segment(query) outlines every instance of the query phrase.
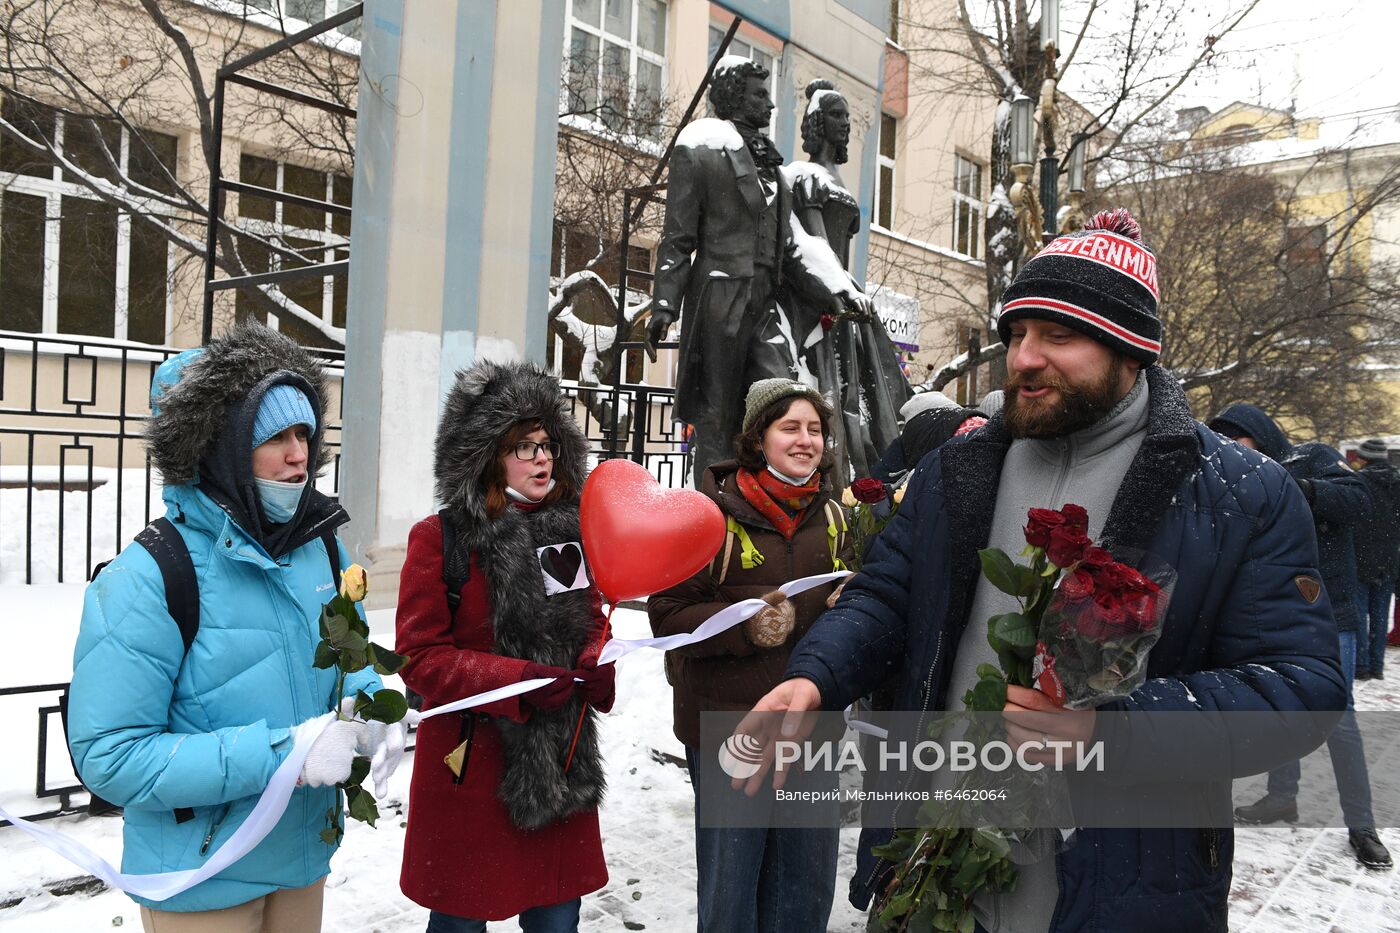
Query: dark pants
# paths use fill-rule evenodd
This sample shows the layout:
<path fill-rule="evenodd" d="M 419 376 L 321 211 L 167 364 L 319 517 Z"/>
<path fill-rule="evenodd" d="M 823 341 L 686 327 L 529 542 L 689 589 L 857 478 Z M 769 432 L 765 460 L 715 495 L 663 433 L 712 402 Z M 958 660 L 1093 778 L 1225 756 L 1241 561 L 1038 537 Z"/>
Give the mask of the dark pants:
<path fill-rule="evenodd" d="M 582 899 L 576 899 L 564 903 L 533 908 L 523 911 L 518 917 L 520 928 L 524 933 L 577 933 Z M 429 920 L 426 933 L 485 933 L 486 921 L 458 917 L 435 911 L 429 913 Z"/>
<path fill-rule="evenodd" d="M 1356 667 L 1358 673 L 1380 677 L 1383 673 L 1388 630 L 1390 622 L 1390 604 L 1395 588 L 1394 581 L 1371 583 L 1360 581 L 1357 588 L 1358 636 Z"/>
<path fill-rule="evenodd" d="M 839 834 L 835 824 L 821 828 L 701 828 L 697 806 L 696 841 L 699 933 L 805 933 L 826 930 L 834 897 Z M 719 770 L 717 757 L 687 746 L 686 756 L 693 786 L 698 795 L 701 785 L 707 781 L 728 783 L 730 779 Z M 805 788 L 800 776 L 795 774 L 789 789 Z M 743 801 L 740 791 L 736 803 L 751 805 L 756 801 Z"/>
<path fill-rule="evenodd" d="M 1352 696 L 1352 683 L 1355 675 L 1358 639 L 1356 632 L 1339 632 L 1339 643 L 1344 676 L 1348 690 L 1346 711 L 1327 739 L 1327 748 L 1331 759 L 1345 824 L 1352 829 L 1373 828 L 1372 799 L 1362 737 L 1355 718 Z M 1282 799 L 1293 799 L 1297 795 L 1301 771 L 1300 762 L 1294 761 L 1269 772 L 1268 795 Z"/>

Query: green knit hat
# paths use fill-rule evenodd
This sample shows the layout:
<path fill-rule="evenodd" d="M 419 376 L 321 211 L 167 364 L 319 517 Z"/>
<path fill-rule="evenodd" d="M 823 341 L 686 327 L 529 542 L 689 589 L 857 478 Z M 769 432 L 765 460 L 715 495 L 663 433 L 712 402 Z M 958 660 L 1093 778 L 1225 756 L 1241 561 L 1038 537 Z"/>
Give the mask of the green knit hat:
<path fill-rule="evenodd" d="M 747 431 L 758 418 L 760 414 L 777 401 L 791 397 L 802 397 L 821 404 L 826 400 L 818 390 L 804 383 L 785 378 L 769 378 L 754 382 L 750 387 L 746 398 L 744 415 L 741 431 Z"/>

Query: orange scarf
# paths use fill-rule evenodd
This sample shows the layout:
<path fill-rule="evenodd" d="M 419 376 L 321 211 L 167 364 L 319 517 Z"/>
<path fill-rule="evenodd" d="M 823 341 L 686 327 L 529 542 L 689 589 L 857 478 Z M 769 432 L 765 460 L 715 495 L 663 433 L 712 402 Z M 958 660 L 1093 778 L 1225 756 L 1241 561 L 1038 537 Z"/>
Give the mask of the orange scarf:
<path fill-rule="evenodd" d="M 792 539 L 803 516 L 821 488 L 821 475 L 815 472 L 805 485 L 795 485 L 785 482 L 766 470 L 755 474 L 741 467 L 736 474 L 738 488 L 743 498 L 759 512 L 787 541 Z"/>

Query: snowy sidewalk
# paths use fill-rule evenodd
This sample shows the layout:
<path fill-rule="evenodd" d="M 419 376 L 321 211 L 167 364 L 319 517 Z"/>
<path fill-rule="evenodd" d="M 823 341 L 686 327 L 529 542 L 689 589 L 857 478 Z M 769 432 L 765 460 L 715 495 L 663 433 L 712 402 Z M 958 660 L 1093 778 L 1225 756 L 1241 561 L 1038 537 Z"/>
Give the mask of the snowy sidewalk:
<path fill-rule="evenodd" d="M 588 933 L 640 930 L 682 933 L 694 929 L 695 879 L 691 789 L 685 772 L 675 762 L 683 752 L 670 730 L 671 704 L 659 653 L 644 650 L 621 660 L 617 707 L 603 721 L 604 751 L 611 786 L 600 818 L 611 881 L 604 890 L 584 899 L 582 929 Z M 1397 873 L 1371 873 L 1356 865 L 1342 829 L 1238 829 L 1230 910 L 1233 933 L 1270 933 L 1332 931 L 1371 933 L 1400 930 L 1400 898 L 1396 898 Z M 413 760 L 409 755 L 393 783 L 378 829 L 352 824 L 329 879 L 324 930 L 345 933 L 416 933 L 426 927 L 426 911 L 404 898 L 397 886 L 403 838 L 403 807 Z M 43 892 L 44 886 L 78 874 L 73 867 L 8 827 L 0 830 L 0 902 L 23 897 L 19 904 L 0 911 L 0 931 L 7 933 L 76 933 L 140 929 L 139 914 L 129 898 L 114 892 L 56 897 Z M 116 860 L 120 850 L 119 819 L 72 817 L 50 822 Z M 856 832 L 844 832 L 831 931 L 861 931 L 865 920 L 844 899 L 854 864 Z M 1363 710 L 1400 710 L 1400 686 L 1393 680 L 1357 683 L 1357 707 Z M 644 615 L 621 610 L 614 619 L 619 638 L 647 635 Z M 1392 750 L 1383 762 L 1386 779 L 1400 780 L 1400 750 Z M 1400 853 L 1400 831 L 1382 830 L 1386 844 Z M 490 933 L 519 929 L 513 921 L 489 925 Z M 25 784 L 0 788 L 8 800 Z M 1400 651 L 1391 652 L 1391 670 L 1400 662 Z"/>

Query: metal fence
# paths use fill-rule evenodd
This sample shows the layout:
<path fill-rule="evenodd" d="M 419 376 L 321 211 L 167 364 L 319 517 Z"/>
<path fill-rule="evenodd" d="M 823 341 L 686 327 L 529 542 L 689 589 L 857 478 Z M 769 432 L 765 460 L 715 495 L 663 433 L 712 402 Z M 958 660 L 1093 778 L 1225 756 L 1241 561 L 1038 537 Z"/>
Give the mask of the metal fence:
<path fill-rule="evenodd" d="M 157 367 L 180 350 L 103 340 L 0 331 L 0 584 L 85 583 L 94 564 L 111 559 L 150 520 L 163 512 L 160 480 L 144 447 L 143 431 L 149 416 L 149 389 Z M 596 460 L 626 456 L 646 466 L 664 486 L 683 486 L 689 472 L 689 456 L 672 421 L 673 390 L 643 385 L 598 386 L 563 383 Z M 46 683 L 30 686 L 0 685 L 0 704 L 12 722 L 27 722 L 37 715 L 34 748 L 35 797 L 53 805 L 33 818 L 46 819 L 73 810 L 84 792 L 69 771 L 58 709 L 68 683 Z M 333 466 L 319 484 L 324 493 L 337 494 L 341 443 L 340 393 L 334 393 L 326 438 Z M 315 351 L 323 357 L 336 385 L 344 375 L 341 354 Z"/>
<path fill-rule="evenodd" d="M 0 583 L 85 582 L 95 564 L 110 559 L 152 518 L 163 512 L 160 480 L 145 451 L 143 433 L 149 413 L 149 387 L 158 365 L 181 350 L 92 338 L 52 336 L 0 331 Z M 333 411 L 327 427 L 326 442 L 333 466 L 317 484 L 323 491 L 334 496 L 338 483 L 340 438 L 339 392 L 331 401 Z M 319 350 L 335 383 L 343 373 L 343 354 Z"/>

